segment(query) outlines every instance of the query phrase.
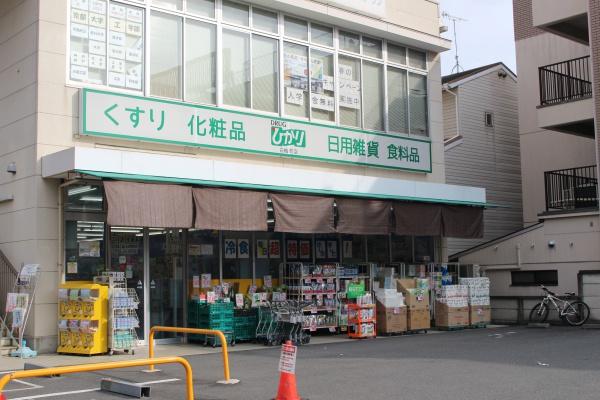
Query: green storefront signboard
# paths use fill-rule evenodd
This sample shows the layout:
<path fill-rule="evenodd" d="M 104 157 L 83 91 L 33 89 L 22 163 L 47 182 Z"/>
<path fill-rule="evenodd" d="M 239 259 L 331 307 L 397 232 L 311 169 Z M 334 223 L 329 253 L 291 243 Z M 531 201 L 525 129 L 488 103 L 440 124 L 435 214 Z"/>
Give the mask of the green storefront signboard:
<path fill-rule="evenodd" d="M 362 165 L 422 172 L 431 172 L 431 144 L 428 140 L 403 137 L 290 119 L 269 116 L 173 101 L 82 88 L 80 111 L 80 134 L 86 135 L 165 143 L 177 145 L 198 147 L 338 163 Z"/>

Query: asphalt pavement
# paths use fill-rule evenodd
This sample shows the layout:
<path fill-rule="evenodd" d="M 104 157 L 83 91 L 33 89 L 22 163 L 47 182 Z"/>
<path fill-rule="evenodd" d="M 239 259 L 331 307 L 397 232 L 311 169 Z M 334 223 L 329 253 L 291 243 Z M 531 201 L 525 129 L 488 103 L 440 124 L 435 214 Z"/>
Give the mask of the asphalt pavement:
<path fill-rule="evenodd" d="M 598 399 L 600 391 L 598 372 L 600 368 L 600 331 L 565 327 L 552 327 L 548 329 L 534 329 L 522 327 L 493 328 L 384 338 L 369 340 L 303 346 L 299 348 L 296 370 L 299 392 L 303 399 L 358 399 L 381 400 L 401 399 L 454 400 L 507 400 Z M 231 376 L 242 380 L 238 385 L 226 386 L 215 384 L 222 376 L 222 361 L 219 353 L 186 357 L 193 365 L 196 398 L 206 400 L 252 400 L 272 399 L 277 392 L 279 347 L 238 352 L 231 354 Z M 180 366 L 163 366 L 161 372 L 148 374 L 133 370 L 108 371 L 51 378 L 29 379 L 26 383 L 16 382 L 9 385 L 8 399 L 30 399 L 99 400 L 129 398 L 98 391 L 100 379 L 108 376 L 140 382 L 150 382 L 152 399 L 184 399 L 183 371 Z"/>

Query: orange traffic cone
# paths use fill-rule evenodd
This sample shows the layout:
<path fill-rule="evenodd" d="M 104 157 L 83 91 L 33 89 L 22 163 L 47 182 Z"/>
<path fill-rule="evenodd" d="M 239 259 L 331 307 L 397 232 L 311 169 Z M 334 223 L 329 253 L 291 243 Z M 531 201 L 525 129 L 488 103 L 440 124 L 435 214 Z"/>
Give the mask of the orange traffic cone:
<path fill-rule="evenodd" d="M 276 398 L 273 400 L 302 400 L 298 394 L 296 382 L 296 378 L 295 373 L 282 371 L 280 373 L 280 378 L 278 390 Z M 291 341 L 287 341 L 285 346 L 292 346 Z M 294 355 L 294 365 L 295 363 L 295 353 Z"/>

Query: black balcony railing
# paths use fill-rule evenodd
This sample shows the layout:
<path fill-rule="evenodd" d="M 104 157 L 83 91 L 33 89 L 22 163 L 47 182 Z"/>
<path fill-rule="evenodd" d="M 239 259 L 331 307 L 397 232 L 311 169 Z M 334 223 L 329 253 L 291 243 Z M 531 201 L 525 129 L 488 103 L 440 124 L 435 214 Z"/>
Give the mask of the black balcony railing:
<path fill-rule="evenodd" d="M 562 211 L 597 207 L 598 203 L 597 186 L 596 165 L 583 167 L 545 172 L 546 212 L 555 211 Z"/>
<path fill-rule="evenodd" d="M 587 56 L 545 66 L 539 68 L 540 96 L 540 101 L 542 106 L 557 104 L 559 103 L 588 98 L 592 96 L 592 85 L 590 75 L 589 60 L 589 56 Z"/>

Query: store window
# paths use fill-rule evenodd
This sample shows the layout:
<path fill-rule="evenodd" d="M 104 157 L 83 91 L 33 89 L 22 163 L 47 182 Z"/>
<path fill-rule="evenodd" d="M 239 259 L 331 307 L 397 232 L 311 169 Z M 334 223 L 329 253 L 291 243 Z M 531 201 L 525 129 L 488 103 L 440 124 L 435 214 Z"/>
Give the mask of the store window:
<path fill-rule="evenodd" d="M 223 21 L 238 25 L 249 26 L 249 8 L 247 5 L 226 0 L 223 0 L 222 9 L 223 17 Z"/>
<path fill-rule="evenodd" d="M 367 251 L 368 261 L 374 263 L 381 265 L 389 263 L 389 235 L 368 235 L 367 238 Z"/>
<path fill-rule="evenodd" d="M 406 48 L 401 46 L 396 45 L 391 43 L 387 43 L 387 53 L 388 61 L 391 62 L 406 65 Z"/>
<path fill-rule="evenodd" d="M 222 234 L 223 240 L 222 244 L 223 260 L 222 279 L 252 279 L 253 275 L 253 250 L 252 246 L 251 233 L 247 232 L 234 232 L 224 231 Z"/>
<path fill-rule="evenodd" d="M 306 41 L 308 40 L 308 25 L 307 21 L 291 17 L 286 16 L 284 19 L 284 32 L 285 36 L 295 39 Z"/>
<path fill-rule="evenodd" d="M 152 0 L 152 5 L 163 8 L 175 11 L 178 11 L 182 10 L 183 6 L 183 0 Z"/>
<path fill-rule="evenodd" d="M 339 31 L 339 46 L 341 50 L 355 53 L 360 54 L 360 35 L 352 33 L 343 31 Z"/>
<path fill-rule="evenodd" d="M 252 96 L 253 108 L 264 111 L 276 113 L 278 110 L 278 73 L 279 69 L 278 64 L 278 40 L 258 35 L 252 35 Z"/>
<path fill-rule="evenodd" d="M 192 14 L 205 17 L 211 18 L 215 18 L 215 0 L 186 0 L 186 11 Z"/>
<path fill-rule="evenodd" d="M 186 101 L 212 104 L 216 104 L 216 25 L 204 23 L 189 19 L 186 22 L 186 52 L 185 75 Z"/>
<path fill-rule="evenodd" d="M 92 281 L 94 276 L 98 275 L 105 270 L 105 223 L 100 221 L 74 220 L 65 222 L 65 281 Z"/>
<path fill-rule="evenodd" d="M 168 14 L 157 12 L 152 12 L 151 17 L 151 33 L 150 80 L 150 88 L 151 94 L 157 96 L 181 99 L 182 95 L 182 18 Z"/>
<path fill-rule="evenodd" d="M 363 84 L 364 124 L 365 129 L 384 131 L 384 101 L 385 97 L 384 84 L 384 70 L 382 64 L 367 62 L 363 62 L 363 76 L 364 82 Z"/>
<path fill-rule="evenodd" d="M 537 271 L 511 271 L 511 285 L 514 286 L 539 286 L 539 285 L 556 286 L 558 285 L 558 274 L 557 270 L 541 270 Z"/>
<path fill-rule="evenodd" d="M 246 33 L 224 29 L 222 34 L 223 74 L 223 102 L 228 105 L 243 107 L 250 107 L 250 35 Z"/>
<path fill-rule="evenodd" d="M 363 55 L 370 57 L 381 59 L 382 57 L 382 41 L 380 40 L 367 37 L 363 36 L 362 42 L 363 50 Z"/>
<path fill-rule="evenodd" d="M 340 121 L 341 125 L 357 127 L 361 127 L 361 64 L 359 59 L 343 56 L 339 56 L 339 91 L 338 98 L 340 110 Z"/>
<path fill-rule="evenodd" d="M 64 206 L 65 211 L 86 212 L 102 212 L 104 209 L 104 198 L 102 185 L 82 184 L 80 185 L 73 185 L 69 186 L 65 189 Z"/>
<path fill-rule="evenodd" d="M 360 235 L 343 235 L 341 240 L 342 245 L 341 254 L 343 263 L 362 263 L 366 262 L 366 244 L 365 237 Z"/>
<path fill-rule="evenodd" d="M 266 275 L 270 275 L 274 279 L 279 277 L 279 266 L 283 261 L 283 238 L 281 233 L 273 232 L 257 232 L 255 235 L 256 256 L 255 263 L 255 275 L 256 279 L 262 279 Z"/>
<path fill-rule="evenodd" d="M 418 236 L 414 238 L 414 256 L 415 262 L 420 263 L 429 263 L 435 261 L 435 249 L 434 238 L 429 236 L 421 237 Z"/>
<path fill-rule="evenodd" d="M 416 68 L 425 70 L 427 66 L 426 53 L 416 50 L 412 49 L 408 49 L 408 58 L 409 66 Z"/>
<path fill-rule="evenodd" d="M 407 77 L 407 72 L 401 69 L 390 67 L 388 67 L 387 83 L 388 87 L 388 130 L 395 132 L 408 133 L 408 100 Z"/>
<path fill-rule="evenodd" d="M 199 230 L 189 229 L 187 238 L 188 246 L 187 252 L 188 256 L 188 286 L 190 286 L 189 282 L 193 282 L 195 276 L 200 276 L 203 274 L 211 274 L 211 279 L 219 279 L 220 274 L 219 261 L 219 235 L 218 231 Z"/>
<path fill-rule="evenodd" d="M 333 47 L 333 28 L 313 23 L 311 25 L 311 42 L 316 44 L 329 47 Z"/>
<path fill-rule="evenodd" d="M 285 114 L 299 117 L 308 118 L 309 114 L 307 94 L 308 88 L 308 48 L 304 46 L 285 42 L 284 47 L 284 75 L 285 97 Z"/>
<path fill-rule="evenodd" d="M 426 135 L 428 133 L 427 86 L 427 76 L 413 73 L 409 73 L 409 89 L 410 125 L 410 134 Z"/>
<path fill-rule="evenodd" d="M 253 7 L 252 12 L 252 19 L 253 27 L 256 29 L 272 33 L 278 33 L 278 18 L 277 13 L 265 10 L 259 8 Z"/>
<path fill-rule="evenodd" d="M 125 5 L 117 2 L 102 0 L 73 0 L 71 4 L 70 45 L 70 61 L 69 76 L 71 80 L 139 91 L 143 89 L 144 37 L 144 12 L 142 8 Z"/>
<path fill-rule="evenodd" d="M 394 263 L 413 263 L 413 236 L 404 236 L 392 235 L 391 240 L 392 259 L 390 260 Z"/>
<path fill-rule="evenodd" d="M 315 50 L 311 50 L 311 97 L 310 99 L 313 119 L 329 121 L 335 121 L 334 74 L 334 57 L 332 53 Z"/>

